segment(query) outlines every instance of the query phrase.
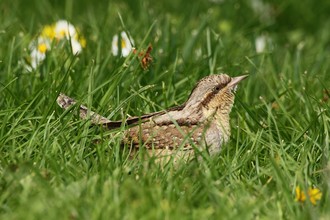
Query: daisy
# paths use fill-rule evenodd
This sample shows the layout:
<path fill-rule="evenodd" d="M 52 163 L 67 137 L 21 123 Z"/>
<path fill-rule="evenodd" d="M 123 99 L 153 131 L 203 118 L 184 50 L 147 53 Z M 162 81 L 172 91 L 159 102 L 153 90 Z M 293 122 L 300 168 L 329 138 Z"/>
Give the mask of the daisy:
<path fill-rule="evenodd" d="M 33 68 L 31 69 L 36 69 L 40 64 L 46 57 L 46 53 L 50 48 L 50 43 L 49 39 L 42 37 L 38 37 L 37 40 L 33 41 L 29 46 L 31 52 L 30 53 L 30 66 Z"/>
<path fill-rule="evenodd" d="M 64 38 L 68 39 L 68 40 L 76 37 L 77 34 L 76 29 L 72 24 L 65 20 L 59 20 L 59 21 L 55 23 L 54 28 L 54 34 L 56 39 L 60 40 Z"/>
<path fill-rule="evenodd" d="M 75 54 L 79 54 L 82 50 L 83 47 L 82 46 L 79 41 L 75 39 L 72 39 L 70 40 L 71 44 L 72 52 L 75 56 Z"/>
<path fill-rule="evenodd" d="M 72 53 L 76 55 L 77 54 L 79 54 L 86 45 L 86 40 L 82 37 L 79 36 L 78 33 L 77 29 L 72 24 L 65 20 L 60 20 L 54 24 L 54 35 L 57 40 L 61 40 L 65 39 L 70 41 L 70 44 L 72 49 Z"/>
<path fill-rule="evenodd" d="M 127 57 L 132 50 L 133 48 L 134 41 L 128 37 L 128 35 L 124 31 L 120 33 L 120 39 L 121 53 L 120 53 L 123 57 Z M 115 35 L 112 40 L 112 53 L 114 56 L 118 56 L 119 54 L 119 49 L 118 45 L 119 37 L 118 35 Z"/>
<path fill-rule="evenodd" d="M 39 36 L 29 45 L 30 55 L 30 66 L 26 68 L 30 71 L 32 69 L 36 69 L 46 57 L 46 52 L 52 49 L 62 49 L 64 45 L 70 45 L 72 53 L 76 55 L 82 52 L 82 50 L 86 45 L 86 39 L 79 34 L 79 32 L 72 24 L 65 20 L 61 20 L 51 25 L 47 25 L 43 27 Z"/>

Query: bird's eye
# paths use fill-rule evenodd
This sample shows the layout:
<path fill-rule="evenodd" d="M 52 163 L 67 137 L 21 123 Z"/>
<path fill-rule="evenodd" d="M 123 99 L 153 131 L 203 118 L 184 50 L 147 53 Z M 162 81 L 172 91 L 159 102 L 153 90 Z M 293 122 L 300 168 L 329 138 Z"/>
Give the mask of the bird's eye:
<path fill-rule="evenodd" d="M 217 92 L 220 91 L 221 87 L 222 86 L 218 85 L 213 88 L 213 92 Z"/>

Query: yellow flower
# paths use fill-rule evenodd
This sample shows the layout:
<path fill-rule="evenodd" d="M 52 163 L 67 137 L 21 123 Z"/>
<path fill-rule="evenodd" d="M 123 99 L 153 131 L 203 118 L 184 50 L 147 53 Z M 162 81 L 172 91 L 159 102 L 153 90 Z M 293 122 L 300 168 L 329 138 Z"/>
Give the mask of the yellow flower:
<path fill-rule="evenodd" d="M 308 193 L 309 198 L 312 204 L 315 205 L 316 205 L 316 201 L 319 200 L 321 200 L 322 194 L 322 193 L 319 189 L 315 188 L 311 189 L 313 188 L 309 188 Z"/>
<path fill-rule="evenodd" d="M 42 30 L 41 35 L 42 37 L 49 38 L 51 40 L 53 40 L 55 37 L 55 29 L 54 25 L 46 25 Z"/>
<path fill-rule="evenodd" d="M 309 187 L 307 194 L 310 201 L 313 205 L 317 205 L 316 204 L 319 199 L 320 201 L 322 197 L 322 192 L 317 188 L 313 188 Z M 306 200 L 306 196 L 305 192 L 301 190 L 299 186 L 297 186 L 295 190 L 296 192 L 296 201 L 303 202 Z"/>
<path fill-rule="evenodd" d="M 27 66 L 27 70 L 30 71 L 37 68 L 46 58 L 47 54 L 45 53 L 52 50 L 54 45 L 59 49 L 58 45 L 63 46 L 60 42 L 69 41 L 73 54 L 75 55 L 79 54 L 86 45 L 86 39 L 78 33 L 78 31 L 72 24 L 65 20 L 60 20 L 53 24 L 44 26 L 41 31 L 40 35 L 30 43 L 29 48 L 30 52 L 30 56 L 28 60 L 29 65 Z"/>
<path fill-rule="evenodd" d="M 86 39 L 84 37 L 80 36 L 79 43 L 81 44 L 82 48 L 85 48 L 86 46 Z"/>
<path fill-rule="evenodd" d="M 44 43 L 42 43 L 38 45 L 38 51 L 42 53 L 46 53 L 47 49 L 47 45 Z"/>
<path fill-rule="evenodd" d="M 306 200 L 306 196 L 304 192 L 301 190 L 299 186 L 297 186 L 295 190 L 296 192 L 296 201 L 303 202 Z"/>

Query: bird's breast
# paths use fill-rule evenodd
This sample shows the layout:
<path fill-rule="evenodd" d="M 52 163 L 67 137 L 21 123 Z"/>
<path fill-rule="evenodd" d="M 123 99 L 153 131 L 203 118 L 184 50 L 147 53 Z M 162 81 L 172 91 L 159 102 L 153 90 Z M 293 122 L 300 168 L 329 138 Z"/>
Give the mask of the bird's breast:
<path fill-rule="evenodd" d="M 230 130 L 229 119 L 226 117 L 223 116 L 219 117 L 214 117 L 210 122 L 210 124 L 205 134 L 205 136 L 206 142 L 208 146 L 209 152 L 212 155 L 217 153 L 221 150 L 221 146 L 227 142 L 229 142 L 228 141 L 230 137 Z"/>

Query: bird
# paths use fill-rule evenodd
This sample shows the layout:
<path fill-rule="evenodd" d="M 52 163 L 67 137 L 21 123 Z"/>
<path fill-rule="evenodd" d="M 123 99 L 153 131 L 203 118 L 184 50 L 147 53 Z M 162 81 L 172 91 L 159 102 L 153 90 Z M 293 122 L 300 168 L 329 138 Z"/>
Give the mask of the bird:
<path fill-rule="evenodd" d="M 197 152 L 206 152 L 211 156 L 220 152 L 222 146 L 227 143 L 230 137 L 230 113 L 234 103 L 235 95 L 238 83 L 245 79 L 249 75 L 244 75 L 232 77 L 226 74 L 213 74 L 205 77 L 198 81 L 189 96 L 186 102 L 181 105 L 164 110 L 150 113 L 139 116 L 128 117 L 124 120 L 116 121 L 112 121 L 90 110 L 84 105 L 79 105 L 79 114 L 82 119 L 90 119 L 92 124 L 99 125 L 110 130 L 124 126 L 128 126 L 123 135 L 122 144 L 130 147 L 130 155 L 133 156 L 137 154 L 142 147 L 146 151 L 148 156 L 167 159 L 160 159 L 167 162 L 172 155 L 175 161 L 182 159 L 186 161 L 195 156 Z M 58 105 L 64 109 L 68 109 L 78 102 L 62 93 L 60 93 L 57 99 Z"/>

